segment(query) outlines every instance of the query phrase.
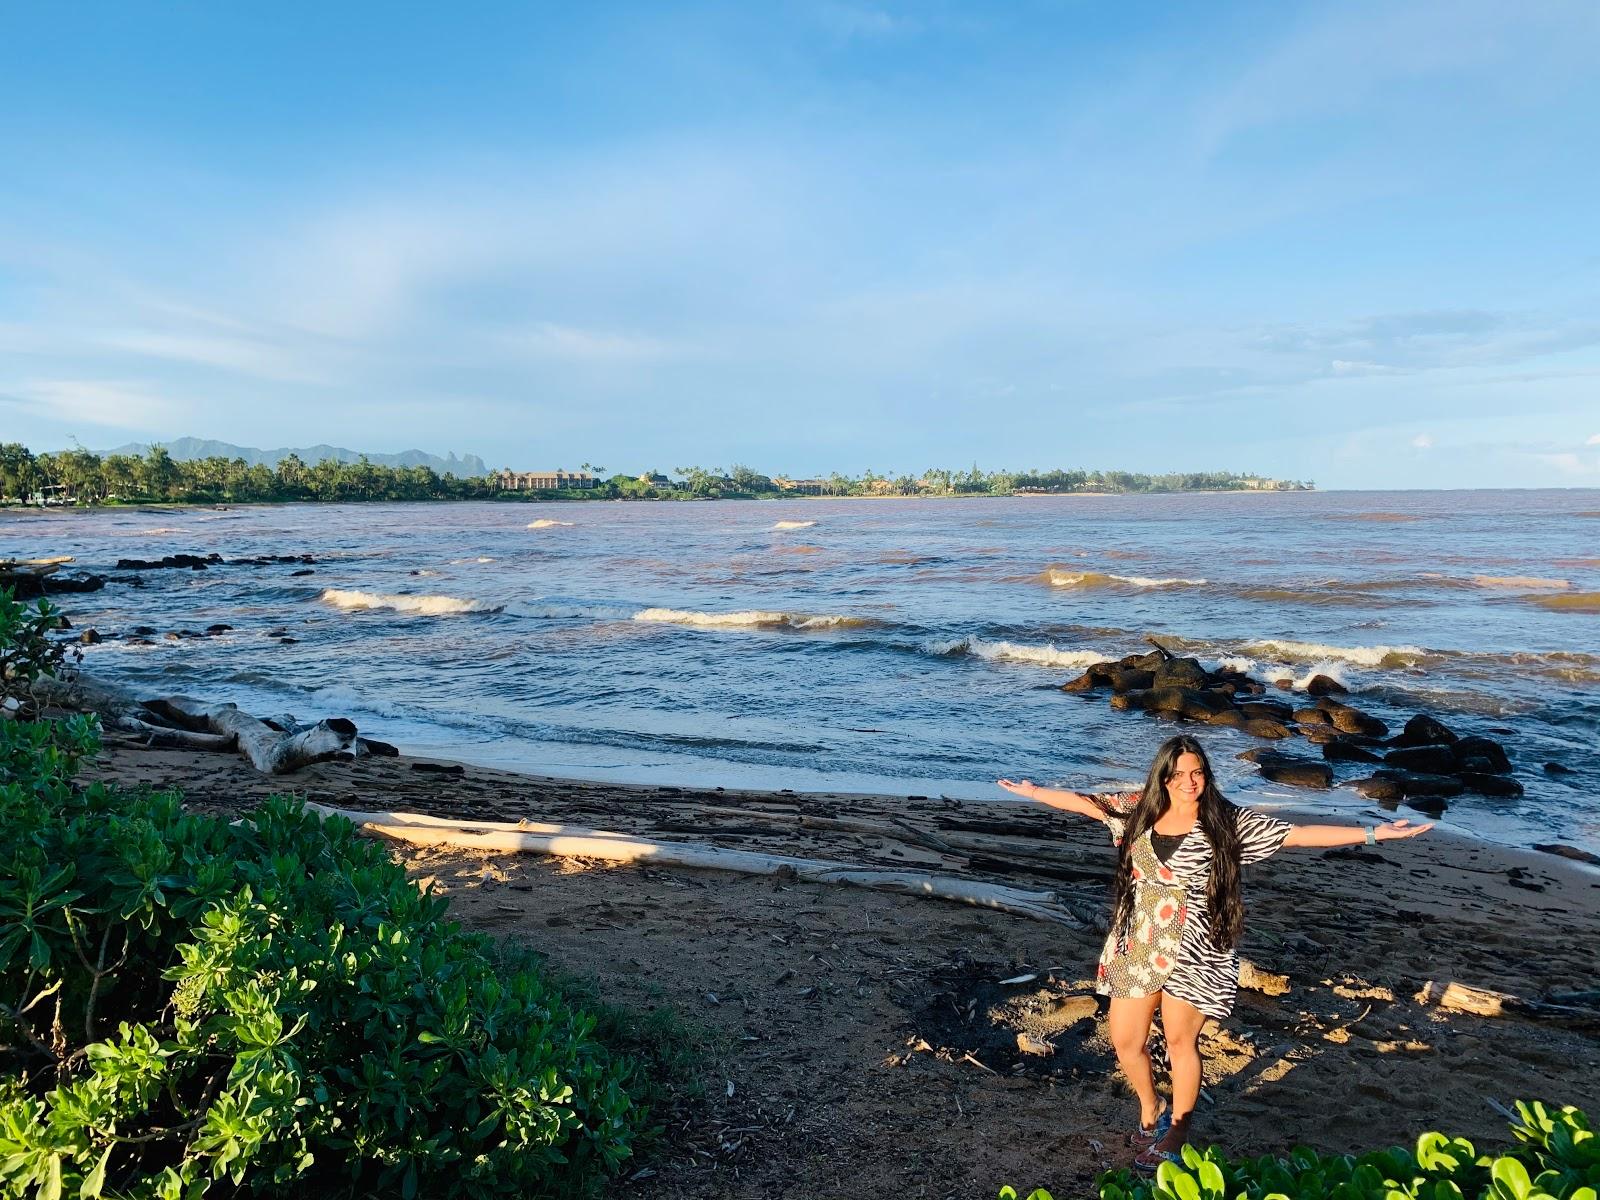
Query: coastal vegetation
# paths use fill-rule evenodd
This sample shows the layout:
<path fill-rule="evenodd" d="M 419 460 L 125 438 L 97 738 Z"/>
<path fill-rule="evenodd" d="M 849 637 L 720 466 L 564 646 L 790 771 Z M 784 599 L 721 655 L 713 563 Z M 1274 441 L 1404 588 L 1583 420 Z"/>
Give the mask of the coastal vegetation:
<path fill-rule="evenodd" d="M 1422 1134 L 1412 1148 L 1396 1147 L 1353 1155 L 1321 1154 L 1303 1147 L 1286 1157 L 1272 1155 L 1232 1160 L 1215 1149 L 1184 1148 L 1181 1163 L 1164 1162 L 1151 1178 L 1141 1178 L 1125 1168 L 1104 1173 L 1097 1182 L 1099 1200 L 1595 1200 L 1600 1186 L 1600 1142 L 1583 1111 L 1573 1106 L 1553 1107 L 1540 1102 L 1517 1101 L 1510 1129 L 1518 1144 L 1500 1153 L 1480 1153 L 1469 1140 L 1434 1131 Z M 1020 1200 L 1014 1188 L 1004 1187 L 998 1200 Z M 1039 1188 L 1026 1200 L 1052 1200 L 1051 1193 Z"/>
<path fill-rule="evenodd" d="M 18 443 L 0 444 L 0 500 L 65 504 L 331 502 L 513 499 L 634 500 L 747 499 L 799 496 L 978 496 L 1091 493 L 1157 493 L 1242 490 L 1306 490 L 1312 484 L 1229 472 L 1146 473 L 1050 469 L 984 471 L 975 465 L 963 472 L 933 467 L 917 476 L 869 471 L 802 480 L 762 474 L 747 466 L 675 468 L 675 480 L 655 471 L 606 475 L 583 463 L 582 486 L 531 488 L 511 486 L 512 472 L 462 478 L 420 466 L 385 466 L 362 458 L 352 463 L 329 458 L 311 464 L 290 453 L 274 467 L 216 456 L 183 461 L 158 444 L 141 455 L 111 453 L 103 456 L 80 448 L 37 454 Z"/>
<path fill-rule="evenodd" d="M 0 720 L 0 1191 L 13 1197 L 114 1196 L 172 1200 L 212 1194 L 456 1196 L 586 1195 L 630 1157 L 645 1127 L 647 1080 L 606 1030 L 532 958 L 453 924 L 444 899 L 414 885 L 380 845 L 359 838 L 346 820 L 319 820 L 295 800 L 274 796 L 238 821 L 187 811 L 179 793 L 78 783 L 79 766 L 97 752 L 99 732 L 93 717 Z M 46 606 L 27 610 L 0 591 L 8 681 L 35 679 L 54 665 L 28 632 L 60 623 Z"/>

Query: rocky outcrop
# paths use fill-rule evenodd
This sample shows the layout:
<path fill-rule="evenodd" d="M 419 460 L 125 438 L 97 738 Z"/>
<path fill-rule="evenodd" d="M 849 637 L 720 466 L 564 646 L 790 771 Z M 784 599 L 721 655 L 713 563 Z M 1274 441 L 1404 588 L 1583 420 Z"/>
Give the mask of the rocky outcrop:
<path fill-rule="evenodd" d="M 1330 676 L 1316 675 L 1306 684 L 1313 702 L 1298 706 L 1266 695 L 1266 684 L 1231 669 L 1207 671 L 1197 659 L 1177 656 L 1157 645 L 1155 651 L 1091 665 L 1080 677 L 1061 685 L 1062 690 L 1082 694 L 1108 690 L 1110 707 L 1119 711 L 1142 712 L 1156 719 L 1224 726 L 1270 742 L 1300 736 L 1321 748 L 1321 761 L 1264 749 L 1239 756 L 1256 760 L 1264 778 L 1294 787 L 1325 788 L 1334 784 L 1336 766 L 1351 764 L 1377 767 L 1370 776 L 1348 781 L 1361 794 L 1384 803 L 1407 803 L 1429 812 L 1442 811 L 1445 801 L 1464 793 L 1509 799 L 1523 794 L 1502 744 L 1485 736 L 1462 736 L 1431 715 L 1416 714 L 1391 738 L 1388 723 L 1348 702 L 1348 688 Z"/>

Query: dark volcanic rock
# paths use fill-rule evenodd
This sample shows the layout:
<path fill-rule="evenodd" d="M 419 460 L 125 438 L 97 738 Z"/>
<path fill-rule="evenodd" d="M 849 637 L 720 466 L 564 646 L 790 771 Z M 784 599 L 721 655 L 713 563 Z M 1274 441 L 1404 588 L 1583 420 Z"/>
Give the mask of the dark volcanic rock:
<path fill-rule="evenodd" d="M 1106 682 L 1103 676 L 1097 676 L 1093 666 L 1078 677 L 1060 685 L 1060 690 L 1075 693 L 1083 693 L 1091 691 Z"/>
<path fill-rule="evenodd" d="M 1475 794 L 1498 798 L 1517 798 L 1524 794 L 1524 787 L 1514 779 L 1506 775 L 1471 771 L 1462 771 L 1457 774 L 1467 791 Z"/>
<path fill-rule="evenodd" d="M 1344 732 L 1379 737 L 1385 736 L 1388 732 L 1388 726 L 1381 720 L 1354 708 L 1342 705 L 1337 705 L 1324 708 L 1334 726 Z M 1326 701 L 1319 703 L 1322 708 Z"/>
<path fill-rule="evenodd" d="M 1244 731 L 1252 736 L 1275 740 L 1291 737 L 1292 733 L 1291 729 L 1280 722 L 1265 718 L 1250 719 L 1241 727 Z"/>
<path fill-rule="evenodd" d="M 1406 806 L 1434 818 L 1442 816 L 1448 806 L 1444 798 L 1434 795 L 1408 795 L 1404 802 Z"/>
<path fill-rule="evenodd" d="M 1208 723 L 1218 726 L 1237 728 L 1241 728 L 1248 722 L 1249 718 L 1236 708 L 1227 708 L 1210 716 Z"/>
<path fill-rule="evenodd" d="M 1110 699 L 1109 703 L 1111 708 L 1118 711 L 1143 711 L 1147 709 L 1148 704 L 1151 693 L 1147 690 L 1141 690 L 1114 694 Z"/>
<path fill-rule="evenodd" d="M 1507 775 L 1512 772 L 1512 766 L 1503 747 L 1491 739 L 1483 737 L 1466 737 L 1458 740 L 1453 747 L 1457 767 L 1461 770 Z"/>
<path fill-rule="evenodd" d="M 1455 743 L 1459 739 L 1457 735 L 1441 722 L 1425 714 L 1418 714 L 1407 721 L 1401 733 L 1395 736 L 1390 743 L 1394 748 Z"/>
<path fill-rule="evenodd" d="M 1441 745 L 1423 745 L 1390 750 L 1383 758 L 1386 763 L 1405 770 L 1437 774 L 1451 774 L 1457 769 L 1457 758 L 1450 747 Z"/>
<path fill-rule="evenodd" d="M 1352 781 L 1352 786 L 1362 795 L 1367 798 L 1381 801 L 1396 802 L 1404 799 L 1405 791 L 1400 781 L 1392 778 L 1377 776 Z"/>
<path fill-rule="evenodd" d="M 296 577 L 307 576 L 315 574 L 314 570 L 310 568 L 304 568 L 290 573 L 291 577 Z"/>
<path fill-rule="evenodd" d="M 1294 710 L 1291 705 L 1275 700 L 1254 700 L 1238 704 L 1239 711 L 1249 718 L 1262 718 L 1285 722 L 1292 718 Z"/>
<path fill-rule="evenodd" d="M 120 559 L 116 565 L 118 570 L 144 570 L 186 568 L 194 570 L 206 570 L 211 564 L 220 564 L 223 560 L 219 554 L 213 553 L 203 557 L 187 554 L 170 555 L 158 560 Z"/>
<path fill-rule="evenodd" d="M 1304 708 L 1293 711 L 1292 716 L 1295 721 L 1303 725 L 1331 725 L 1332 721 L 1330 715 L 1318 708 Z"/>
<path fill-rule="evenodd" d="M 1573 769 L 1561 763 L 1553 761 L 1549 761 L 1543 764 L 1543 768 L 1546 773 L 1556 776 L 1562 776 L 1569 775 L 1574 773 Z"/>
<path fill-rule="evenodd" d="M 87 628 L 79 636 L 78 640 L 83 644 L 98 644 L 104 640 L 95 628 Z"/>
<path fill-rule="evenodd" d="M 1399 783 L 1408 799 L 1420 796 L 1455 797 L 1465 789 L 1460 780 L 1454 777 L 1385 767 L 1375 772 L 1375 777 L 1392 779 Z"/>
<path fill-rule="evenodd" d="M 1594 865 L 1600 865 L 1600 855 L 1565 844 L 1535 844 L 1533 848 L 1539 851 Z"/>
<path fill-rule="evenodd" d="M 1324 674 L 1317 674 L 1310 679 L 1306 686 L 1307 693 L 1313 696 L 1323 696 L 1340 693 L 1345 693 L 1349 690 L 1340 682 Z"/>
<path fill-rule="evenodd" d="M 233 626 L 223 623 L 216 623 L 207 627 L 205 631 L 206 635 L 215 635 L 231 631 Z"/>
<path fill-rule="evenodd" d="M 1158 688 L 1185 688 L 1196 689 L 1204 687 L 1208 681 L 1207 673 L 1198 660 L 1191 658 L 1175 658 L 1162 663 L 1155 669 L 1153 687 Z"/>
<path fill-rule="evenodd" d="M 1335 742 L 1347 742 L 1351 740 L 1349 735 L 1343 733 L 1331 724 L 1312 724 L 1299 726 L 1299 732 L 1308 742 L 1318 745 L 1326 745 Z"/>
<path fill-rule="evenodd" d="M 1278 756 L 1270 759 L 1264 758 L 1258 762 L 1261 775 L 1269 781 L 1303 788 L 1326 789 L 1332 786 L 1332 769 L 1324 762 L 1287 756 Z"/>
<path fill-rule="evenodd" d="M 1346 762 L 1377 763 L 1385 761 L 1377 754 L 1342 737 L 1322 744 L 1321 751 L 1325 760 L 1332 762 Z"/>
<path fill-rule="evenodd" d="M 1108 674 L 1108 681 L 1115 692 L 1150 689 L 1154 684 L 1155 673 L 1146 669 L 1116 667 Z"/>

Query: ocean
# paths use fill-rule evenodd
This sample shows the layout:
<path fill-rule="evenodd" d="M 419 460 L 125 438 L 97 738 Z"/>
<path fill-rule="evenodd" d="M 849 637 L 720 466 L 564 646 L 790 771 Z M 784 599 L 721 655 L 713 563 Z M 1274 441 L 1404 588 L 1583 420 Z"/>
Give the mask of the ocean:
<path fill-rule="evenodd" d="M 1353 703 L 1397 726 L 1416 711 L 1504 742 L 1527 793 L 1517 801 L 1466 796 L 1451 801 L 1444 823 L 1479 838 L 1512 844 L 1557 841 L 1600 850 L 1600 492 L 1555 491 L 1359 492 L 678 503 L 462 503 L 0 512 L 0 556 L 75 555 L 74 568 L 116 574 L 116 560 L 173 554 L 312 555 L 314 564 L 283 563 L 142 571 L 143 587 L 113 581 L 102 592 L 58 598 L 77 628 L 95 627 L 108 640 L 84 648 L 86 670 L 149 695 L 181 693 L 309 720 L 339 714 L 408 751 L 551 775 L 661 784 L 992 797 L 1000 775 L 1091 789 L 1136 782 L 1171 725 L 1058 689 L 1091 662 L 1145 650 L 1152 635 L 1173 651 L 1303 685 L 1319 671 L 1343 681 Z M 1313 793 L 1266 783 L 1236 754 L 1260 742 L 1234 729 L 1188 726 L 1208 746 L 1225 790 L 1240 802 L 1347 816 L 1376 810 L 1348 788 Z M 166 632 L 232 625 L 221 635 L 168 640 Z M 155 628 L 151 646 L 125 640 L 136 625 Z"/>

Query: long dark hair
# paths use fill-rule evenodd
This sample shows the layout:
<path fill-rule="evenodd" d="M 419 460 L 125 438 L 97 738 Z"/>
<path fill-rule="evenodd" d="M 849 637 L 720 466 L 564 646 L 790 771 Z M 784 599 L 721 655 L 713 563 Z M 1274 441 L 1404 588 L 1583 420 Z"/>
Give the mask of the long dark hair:
<path fill-rule="evenodd" d="M 1212 942 L 1218 949 L 1228 950 L 1237 945 L 1243 928 L 1243 907 L 1240 892 L 1240 842 L 1232 804 L 1219 791 L 1209 759 L 1200 743 L 1192 737 L 1180 734 L 1165 741 L 1154 756 L 1138 805 L 1128 814 L 1113 886 L 1113 928 L 1121 936 L 1129 936 L 1134 906 L 1134 882 L 1132 876 L 1132 851 L 1138 839 L 1155 825 L 1171 806 L 1165 784 L 1175 774 L 1179 757 L 1187 752 L 1200 759 L 1205 781 L 1200 795 L 1198 821 L 1213 849 L 1207 907 Z"/>

